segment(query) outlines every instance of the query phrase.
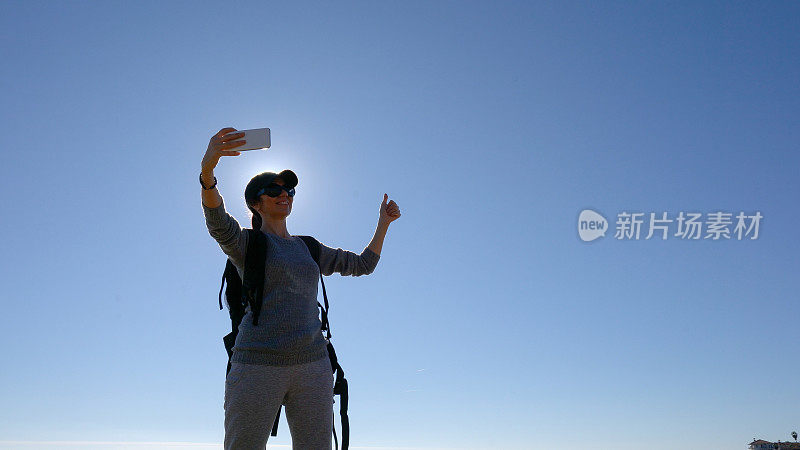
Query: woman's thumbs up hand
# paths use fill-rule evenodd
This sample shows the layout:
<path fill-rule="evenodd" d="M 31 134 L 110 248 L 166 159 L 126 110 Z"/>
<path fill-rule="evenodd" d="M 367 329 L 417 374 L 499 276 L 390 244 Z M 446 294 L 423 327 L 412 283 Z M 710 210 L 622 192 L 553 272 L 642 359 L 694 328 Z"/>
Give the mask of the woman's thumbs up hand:
<path fill-rule="evenodd" d="M 380 209 L 379 222 L 388 226 L 392 222 L 400 217 L 401 215 L 399 208 L 394 200 L 387 202 L 389 196 L 385 193 Z"/>

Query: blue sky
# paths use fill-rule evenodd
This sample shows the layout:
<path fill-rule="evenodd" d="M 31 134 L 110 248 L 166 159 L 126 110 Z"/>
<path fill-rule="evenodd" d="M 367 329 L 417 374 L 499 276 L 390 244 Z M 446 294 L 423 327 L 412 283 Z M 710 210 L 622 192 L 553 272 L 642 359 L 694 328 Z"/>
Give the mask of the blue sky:
<path fill-rule="evenodd" d="M 216 295 L 226 259 L 204 226 L 197 175 L 209 138 L 222 127 L 272 128 L 272 149 L 221 160 L 216 172 L 227 209 L 246 227 L 250 222 L 242 195 L 248 179 L 263 170 L 293 169 L 300 180 L 287 230 L 359 253 L 373 235 L 384 191 L 400 205 L 403 216 L 390 226 L 377 270 L 367 277 L 327 277 L 333 342 L 350 383 L 352 448 L 654 449 L 744 449 L 753 437 L 782 441 L 800 427 L 797 346 L 800 335 L 797 286 L 798 109 L 800 98 L 800 4 L 793 2 L 177 2 L 4 2 L 0 3 L 3 160 L 2 280 L 0 448 L 89 448 L 167 448 L 166 442 L 221 444 L 228 313 L 218 310 Z M 758 240 L 616 240 L 612 234 L 588 244 L 578 239 L 576 217 L 587 207 L 613 221 L 621 211 L 762 213 Z M 290 434 L 284 418 L 269 446 L 290 445 Z"/>

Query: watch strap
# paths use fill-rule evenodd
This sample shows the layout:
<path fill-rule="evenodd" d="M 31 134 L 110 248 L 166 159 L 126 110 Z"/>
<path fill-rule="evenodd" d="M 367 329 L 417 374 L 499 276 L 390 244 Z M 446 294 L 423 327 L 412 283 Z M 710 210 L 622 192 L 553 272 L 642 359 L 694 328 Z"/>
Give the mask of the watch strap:
<path fill-rule="evenodd" d="M 199 176 L 199 180 L 201 185 L 204 190 L 209 190 L 214 188 L 217 184 L 217 180 L 215 176 L 214 177 L 214 182 L 210 187 L 206 187 L 203 182 L 202 177 L 202 172 Z"/>

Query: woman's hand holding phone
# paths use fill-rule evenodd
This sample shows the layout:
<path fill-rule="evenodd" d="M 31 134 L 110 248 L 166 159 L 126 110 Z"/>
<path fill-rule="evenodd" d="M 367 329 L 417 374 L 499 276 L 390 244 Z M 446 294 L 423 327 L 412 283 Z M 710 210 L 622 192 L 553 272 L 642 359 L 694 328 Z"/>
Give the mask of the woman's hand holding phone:
<path fill-rule="evenodd" d="M 235 140 L 244 136 L 244 132 L 238 132 L 235 128 L 227 127 L 222 129 L 211 138 L 206 152 L 203 158 L 201 165 L 202 172 L 209 173 L 213 171 L 222 156 L 239 156 L 240 152 L 232 149 L 246 144 L 246 140 L 236 141 Z"/>

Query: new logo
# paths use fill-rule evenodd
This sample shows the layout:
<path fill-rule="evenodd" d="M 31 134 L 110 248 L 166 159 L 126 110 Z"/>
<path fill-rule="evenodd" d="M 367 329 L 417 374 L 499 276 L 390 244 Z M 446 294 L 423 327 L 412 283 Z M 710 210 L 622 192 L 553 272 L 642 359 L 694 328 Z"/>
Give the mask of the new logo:
<path fill-rule="evenodd" d="M 578 232 L 580 239 L 586 242 L 592 241 L 600 237 L 604 237 L 608 227 L 608 221 L 600 214 L 590 209 L 586 209 L 580 212 L 578 220 Z"/>

